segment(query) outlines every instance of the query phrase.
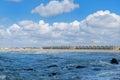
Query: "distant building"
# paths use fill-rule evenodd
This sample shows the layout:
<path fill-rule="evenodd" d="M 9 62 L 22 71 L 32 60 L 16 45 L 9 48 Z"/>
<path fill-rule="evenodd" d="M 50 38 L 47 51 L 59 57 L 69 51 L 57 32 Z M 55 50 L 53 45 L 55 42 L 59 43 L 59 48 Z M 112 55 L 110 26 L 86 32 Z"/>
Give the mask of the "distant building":
<path fill-rule="evenodd" d="M 41 47 L 44 49 L 78 49 L 76 50 L 81 49 L 87 49 L 92 50 L 90 49 L 99 50 L 107 50 L 120 49 L 120 47 L 108 46 L 52 46 L 48 47 Z"/>

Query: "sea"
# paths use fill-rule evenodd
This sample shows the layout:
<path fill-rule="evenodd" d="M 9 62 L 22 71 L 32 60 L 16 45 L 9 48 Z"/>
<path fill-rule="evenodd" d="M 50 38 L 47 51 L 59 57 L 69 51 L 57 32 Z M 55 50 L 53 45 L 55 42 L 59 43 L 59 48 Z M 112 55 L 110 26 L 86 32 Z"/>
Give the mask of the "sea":
<path fill-rule="evenodd" d="M 113 58 L 117 59 L 118 62 L 120 62 L 120 53 L 118 52 L 7 52 L 3 51 L 5 52 L 0 52 L 0 80 L 120 80 L 120 64 L 111 64 L 112 57 Z"/>

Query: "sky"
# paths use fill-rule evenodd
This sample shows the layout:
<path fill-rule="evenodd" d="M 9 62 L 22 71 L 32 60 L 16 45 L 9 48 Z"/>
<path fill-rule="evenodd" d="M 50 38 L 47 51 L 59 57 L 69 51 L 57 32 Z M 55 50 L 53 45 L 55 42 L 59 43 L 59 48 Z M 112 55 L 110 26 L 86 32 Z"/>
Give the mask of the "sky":
<path fill-rule="evenodd" d="M 52 46 L 62 46 L 81 45 L 79 46 L 88 45 L 92 45 L 93 41 L 95 46 L 100 45 L 114 45 L 119 46 L 120 44 L 120 4 L 119 6 L 120 0 L 0 0 L 0 47 L 31 47 Z"/>

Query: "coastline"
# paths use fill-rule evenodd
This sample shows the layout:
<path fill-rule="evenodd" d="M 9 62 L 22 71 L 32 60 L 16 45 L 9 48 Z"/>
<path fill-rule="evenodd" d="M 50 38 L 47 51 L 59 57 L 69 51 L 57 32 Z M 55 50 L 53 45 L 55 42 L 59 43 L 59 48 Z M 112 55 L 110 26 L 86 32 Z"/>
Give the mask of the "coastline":
<path fill-rule="evenodd" d="M 101 49 L 103 50 L 89 49 L 48 49 L 36 48 L 38 49 L 34 48 L 3 48 L 5 49 L 0 49 L 0 52 L 4 52 L 5 51 L 10 52 L 8 51 L 19 52 L 32 52 L 30 51 L 35 52 L 120 52 L 120 50 L 113 50 L 115 49 L 111 50 L 105 50 Z"/>

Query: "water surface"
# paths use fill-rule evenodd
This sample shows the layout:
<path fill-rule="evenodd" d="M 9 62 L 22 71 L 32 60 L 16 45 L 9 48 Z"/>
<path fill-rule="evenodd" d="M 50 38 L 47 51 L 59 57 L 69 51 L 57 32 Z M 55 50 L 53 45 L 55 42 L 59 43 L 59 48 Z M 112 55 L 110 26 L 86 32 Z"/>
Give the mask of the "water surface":
<path fill-rule="evenodd" d="M 120 63 L 119 59 L 120 57 L 120 53 L 110 53 L 96 52 L 98 53 L 92 52 L 70 52 L 52 53 L 30 52 L 0 52 L 0 80 L 120 80 L 120 76 L 119 78 L 120 72 L 120 65 L 111 64 L 110 61 L 112 58 L 116 58 Z"/>

